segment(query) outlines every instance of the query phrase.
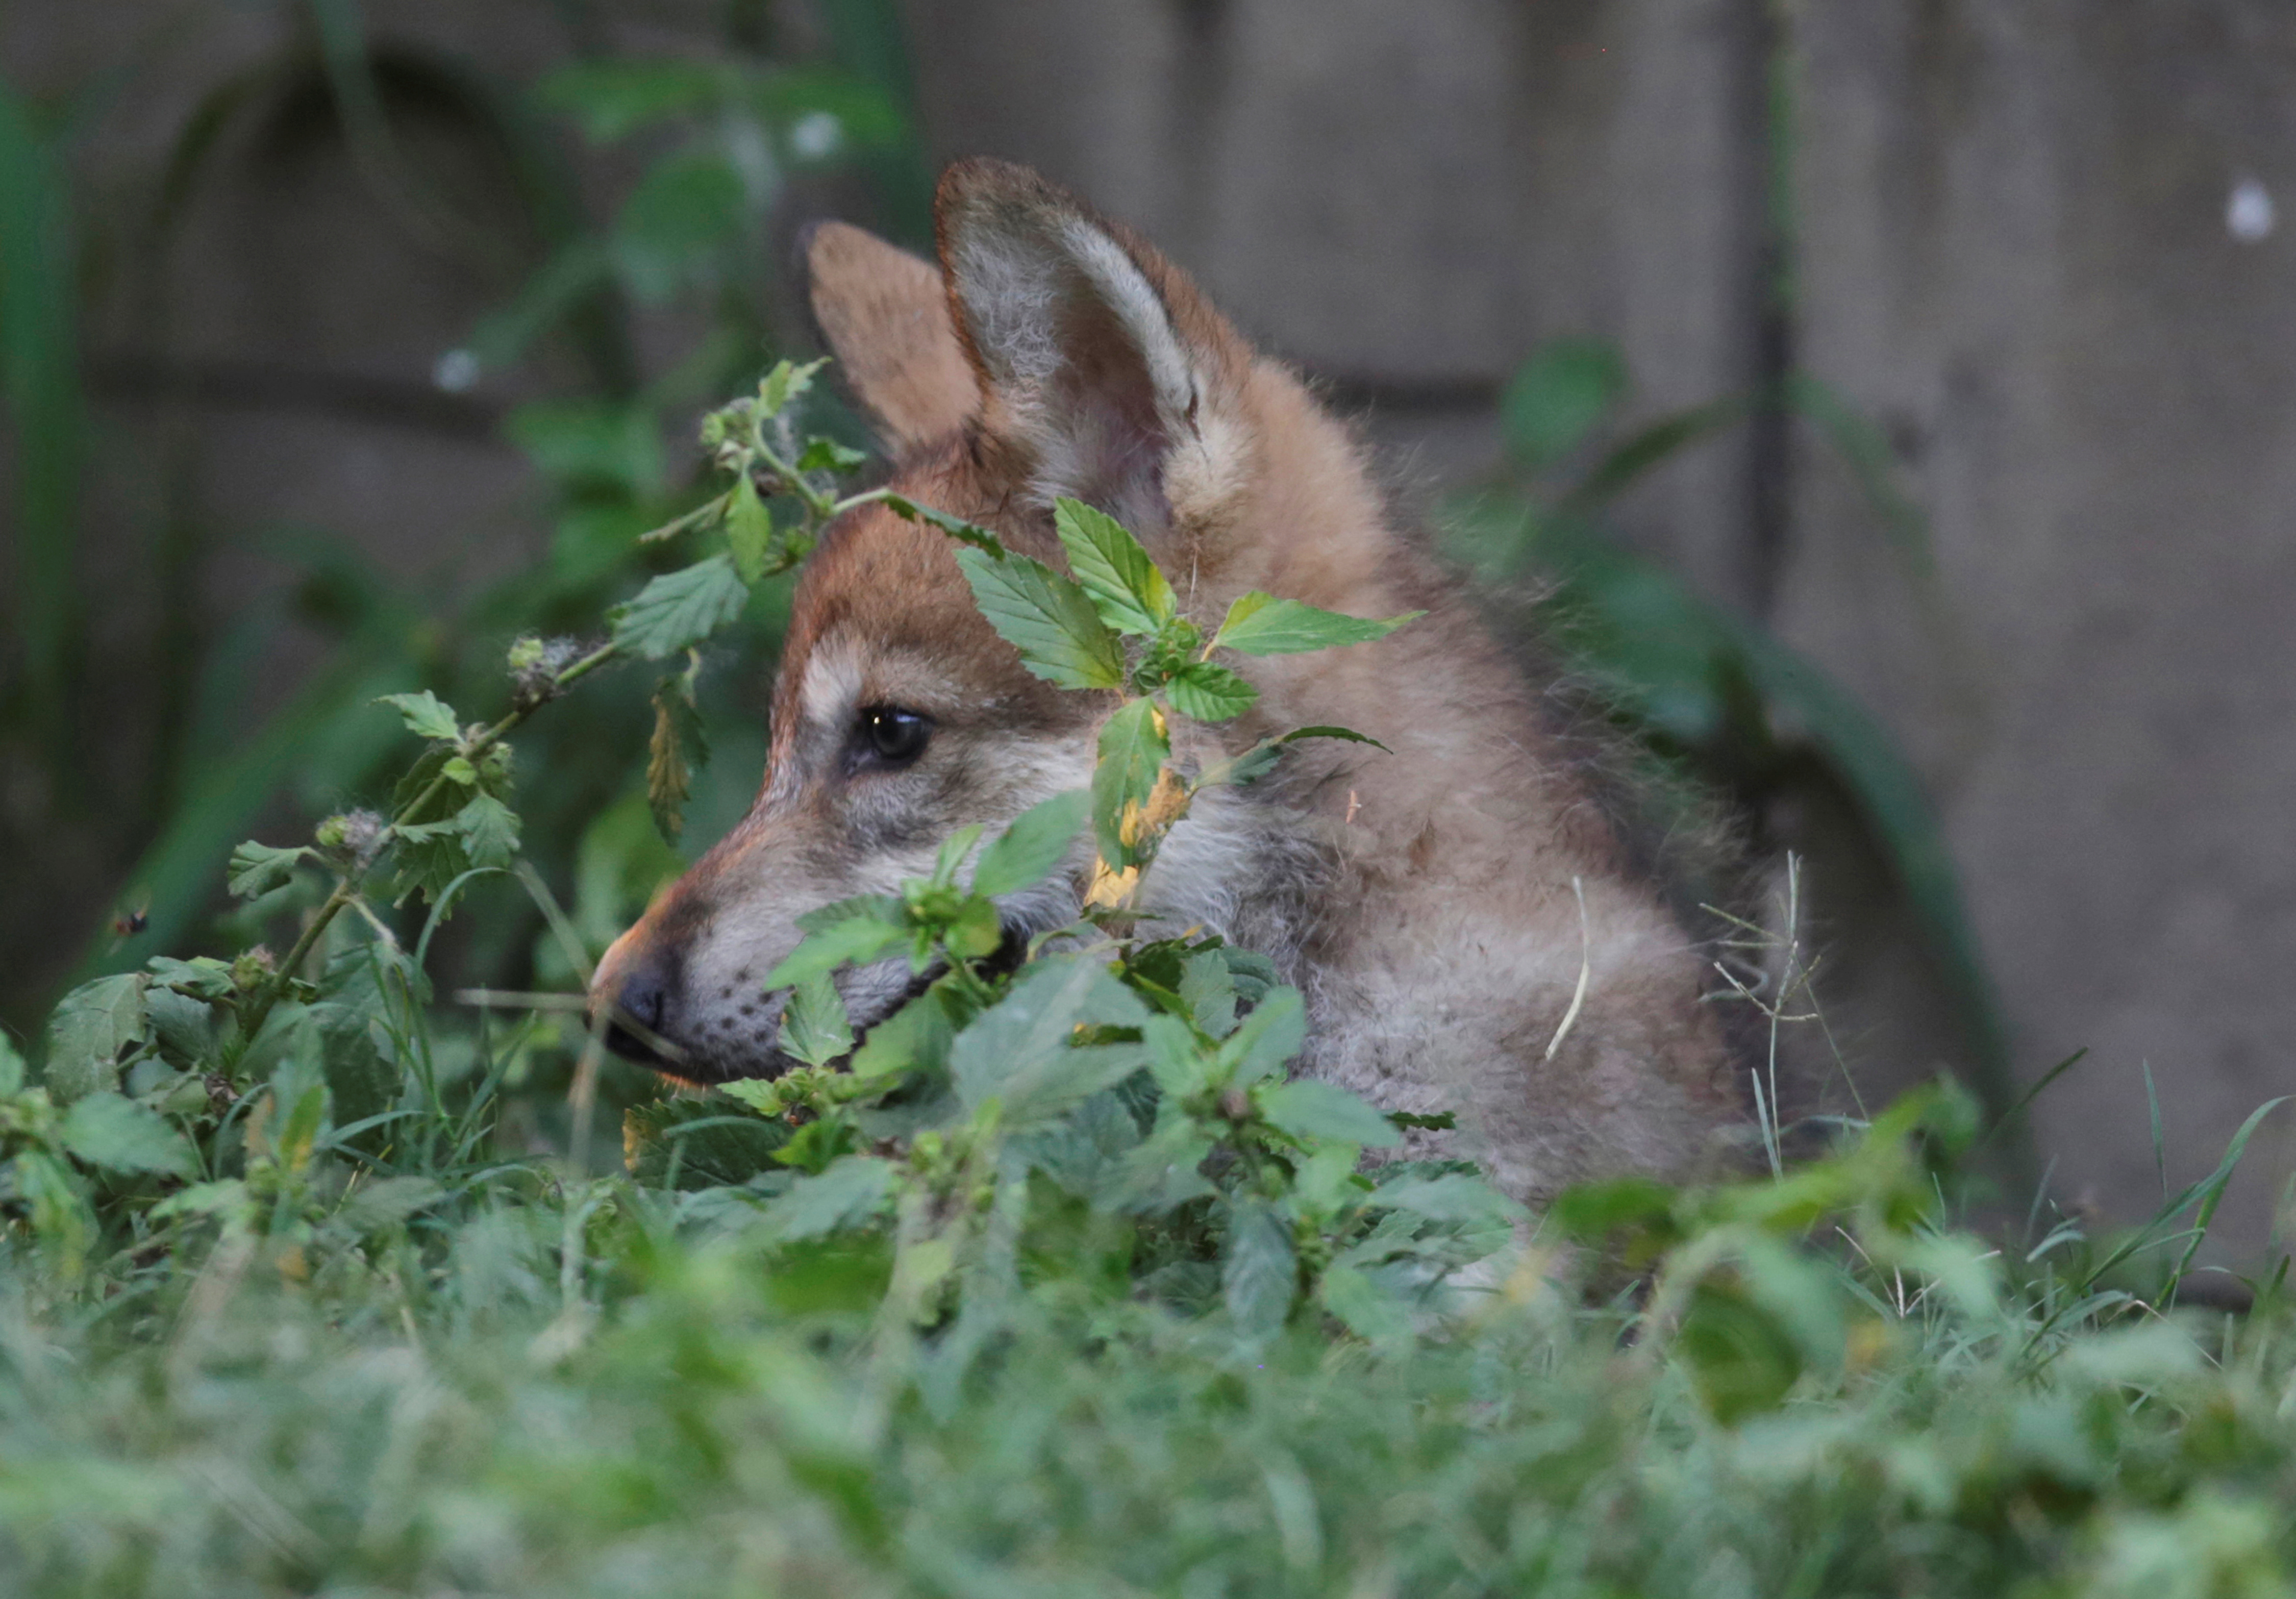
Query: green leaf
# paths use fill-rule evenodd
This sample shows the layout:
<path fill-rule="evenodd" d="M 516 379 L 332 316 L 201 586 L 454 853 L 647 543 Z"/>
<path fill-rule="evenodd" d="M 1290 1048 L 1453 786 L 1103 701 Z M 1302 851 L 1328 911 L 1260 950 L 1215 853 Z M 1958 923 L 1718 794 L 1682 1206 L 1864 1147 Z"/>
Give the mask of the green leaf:
<path fill-rule="evenodd" d="M 12 1098 L 23 1091 L 28 1078 L 28 1062 L 4 1029 L 0 1029 L 0 1099 Z"/>
<path fill-rule="evenodd" d="M 1198 721 L 1215 722 L 1228 720 L 1250 709 L 1259 698 L 1256 688 L 1232 671 L 1214 664 L 1200 661 L 1187 666 L 1169 680 L 1163 690 L 1176 710 Z"/>
<path fill-rule="evenodd" d="M 852 472 L 865 464 L 869 458 L 865 452 L 847 447 L 830 438 L 816 436 L 808 439 L 794 463 L 800 472 L 824 472 L 841 473 Z"/>
<path fill-rule="evenodd" d="M 463 839 L 471 864 L 481 867 L 506 867 L 518 849 L 521 828 L 520 817 L 505 803 L 489 795 L 480 794 L 469 801 L 456 815 L 454 826 Z"/>
<path fill-rule="evenodd" d="M 1311 652 L 1381 639 L 1425 612 L 1413 611 L 1383 620 L 1350 617 L 1253 590 L 1234 601 L 1215 640 L 1215 645 L 1257 656 Z"/>
<path fill-rule="evenodd" d="M 764 986 L 769 989 L 798 985 L 829 973 L 848 964 L 866 964 L 907 935 L 904 923 L 871 915 L 859 915 L 835 922 L 809 931 L 802 942 L 766 976 Z"/>
<path fill-rule="evenodd" d="M 1374 1344 L 1391 1345 L 1408 1340 L 1413 1331 L 1413 1320 L 1406 1306 L 1378 1282 L 1358 1267 L 1335 1264 L 1325 1270 L 1317 1294 L 1325 1309 L 1357 1335 Z"/>
<path fill-rule="evenodd" d="M 869 1029 L 849 1067 L 857 1078 L 867 1078 L 944 1065 L 953 1037 L 949 1016 L 936 994 L 929 991 Z"/>
<path fill-rule="evenodd" d="M 888 510 L 910 521 L 925 523 L 993 559 L 1002 561 L 1008 557 L 1002 542 L 990 529 L 895 494 L 887 494 L 882 502 Z"/>
<path fill-rule="evenodd" d="M 1093 818 L 1101 857 L 1115 866 L 1131 864 L 1133 852 L 1122 840 L 1120 829 L 1127 804 L 1145 805 L 1169 749 L 1168 737 L 1152 700 L 1128 701 L 1110 719 L 1101 732 L 1092 787 Z"/>
<path fill-rule="evenodd" d="M 998 634 L 1020 652 L 1024 666 L 1034 675 L 1068 689 L 1114 688 L 1123 682 L 1124 666 L 1118 637 L 1103 624 L 1090 598 L 1078 586 L 1030 558 L 1010 554 L 999 559 L 976 548 L 966 548 L 957 555 L 980 611 Z"/>
<path fill-rule="evenodd" d="M 1225 949 L 1213 949 L 1190 956 L 1185 962 L 1178 992 L 1197 1027 L 1214 1038 L 1225 1037 L 1234 1029 L 1238 993 Z"/>
<path fill-rule="evenodd" d="M 854 1034 L 844 1006 L 830 974 L 824 972 L 793 987 L 782 1015 L 778 1043 L 782 1051 L 812 1066 L 823 1066 L 849 1054 L 854 1046 Z"/>
<path fill-rule="evenodd" d="M 1338 726 L 1317 726 L 1300 728 L 1275 738 L 1265 740 L 1236 756 L 1205 769 L 1198 780 L 1198 787 L 1247 784 L 1274 768 L 1283 750 L 1292 742 L 1311 739 L 1332 739 L 1365 744 L 1390 752 L 1383 743 L 1365 734 Z"/>
<path fill-rule="evenodd" d="M 163 1116 L 114 1092 L 98 1091 L 75 1101 L 64 1119 L 62 1138 L 71 1153 L 86 1163 L 118 1172 L 161 1174 L 188 1178 L 197 1174 L 196 1161 L 188 1142 Z"/>
<path fill-rule="evenodd" d="M 825 357 L 800 365 L 785 360 L 779 361 L 760 382 L 758 401 L 758 414 L 767 418 L 776 417 L 794 401 L 810 390 L 818 373 L 829 364 Z"/>
<path fill-rule="evenodd" d="M 775 531 L 771 515 L 758 493 L 749 472 L 743 472 L 731 492 L 725 521 L 726 537 L 737 571 L 743 584 L 754 584 L 765 575 Z"/>
<path fill-rule="evenodd" d="M 1501 399 L 1500 420 L 1509 451 L 1526 465 L 1540 469 L 1554 464 L 1581 443 L 1624 395 L 1627 381 L 1623 362 L 1616 347 L 1604 340 L 1557 340 L 1540 348 L 1516 373 Z"/>
<path fill-rule="evenodd" d="M 1085 823 L 1092 800 L 1088 791 L 1077 790 L 1054 796 L 1026 811 L 983 851 L 975 868 L 972 886 L 974 893 L 995 897 L 1014 893 L 1041 882 L 1061 866 Z"/>
<path fill-rule="evenodd" d="M 441 701 L 429 690 L 417 693 L 381 696 L 378 702 L 390 705 L 398 709 L 408 730 L 425 739 L 458 742 L 462 734 L 454 709 Z"/>
<path fill-rule="evenodd" d="M 936 889 L 947 889 L 952 887 L 964 863 L 971 855 L 985 829 L 985 824 L 972 824 L 957 829 L 943 840 L 930 876 L 930 884 Z"/>
<path fill-rule="evenodd" d="M 1385 1117 L 1357 1095 L 1329 1083 L 1302 1078 L 1275 1086 L 1263 1095 L 1260 1108 L 1267 1119 L 1292 1136 L 1305 1140 L 1341 1143 L 1365 1147 L 1390 1147 L 1402 1143 L 1401 1134 Z"/>
<path fill-rule="evenodd" d="M 57 1103 L 69 1103 L 86 1095 L 118 1087 L 119 1056 L 141 1043 L 146 1029 L 145 974 L 129 973 L 96 980 L 74 989 L 62 1000 L 51 1018 L 44 1083 Z"/>
<path fill-rule="evenodd" d="M 750 594 L 729 555 L 717 555 L 681 570 L 656 577 L 635 597 L 611 613 L 615 644 L 647 659 L 660 660 L 695 645 L 740 613 Z"/>
<path fill-rule="evenodd" d="M 889 1162 L 869 1156 L 849 1155 L 836 1160 L 819 1175 L 802 1178 L 767 1209 L 764 1223 L 774 1234 L 783 1241 L 800 1241 L 865 1224 L 878 1213 L 892 1187 L 894 1173 Z"/>
<path fill-rule="evenodd" d="M 275 848 L 248 840 L 235 847 L 230 858 L 227 882 L 231 894 L 251 900 L 285 885 L 291 880 L 294 867 L 311 853 L 306 847 Z"/>
<path fill-rule="evenodd" d="M 1246 1199 L 1236 1201 L 1231 1210 L 1222 1269 L 1223 1297 L 1238 1333 L 1250 1341 L 1260 1341 L 1280 1331 L 1289 1315 L 1296 1292 L 1296 1259 L 1290 1229 L 1280 1212 L 1265 1200 Z"/>
<path fill-rule="evenodd" d="M 1055 525 L 1075 578 L 1091 599 L 1102 620 L 1119 632 L 1134 635 L 1152 635 L 1177 613 L 1177 602 L 1168 583 L 1135 537 L 1113 518 L 1078 500 L 1063 497 L 1055 500 Z"/>
<path fill-rule="evenodd" d="M 1139 1045 L 1071 1045 L 1077 1026 L 1136 1027 L 1146 1019 L 1142 1004 L 1097 959 L 1078 956 L 1041 960 L 1026 967 L 1005 996 L 957 1035 L 949 1054 L 952 1082 L 964 1106 L 974 1111 L 993 1096 L 1002 1101 L 1008 1128 L 1057 1114 L 1137 1070 L 1145 1062 Z"/>
<path fill-rule="evenodd" d="M 1222 1046 L 1218 1058 L 1222 1075 L 1236 1086 L 1246 1086 L 1275 1073 L 1301 1049 L 1307 1034 L 1303 1002 L 1298 989 L 1284 986 L 1269 991 Z"/>

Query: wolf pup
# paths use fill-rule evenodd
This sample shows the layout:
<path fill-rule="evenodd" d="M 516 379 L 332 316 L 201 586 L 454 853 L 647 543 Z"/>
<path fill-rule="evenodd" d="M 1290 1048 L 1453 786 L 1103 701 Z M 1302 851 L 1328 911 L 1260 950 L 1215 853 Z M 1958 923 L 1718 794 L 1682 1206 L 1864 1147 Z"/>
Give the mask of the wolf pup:
<path fill-rule="evenodd" d="M 1701 997 L 1702 958 L 1623 850 L 1551 709 L 1431 561 L 1391 523 L 1360 446 L 1284 366 L 1257 354 L 1178 270 L 1144 241 L 1023 168 L 980 160 L 951 168 L 936 198 L 940 269 L 847 225 L 823 224 L 808 242 L 814 309 L 845 379 L 883 430 L 900 495 L 990 527 L 1013 548 L 1062 566 L 1051 510 L 1057 496 L 1098 504 L 1136 532 L 1202 623 L 1252 588 L 1360 616 L 1429 613 L 1385 642 L 1250 662 L 1257 708 L 1220 726 L 1175 723 L 1176 760 L 1215 760 L 1293 726 L 1340 724 L 1386 745 L 1301 744 L 1254 785 L 1207 791 L 1168 840 L 1145 882 L 1145 908 L 1177 930 L 1197 925 L 1269 956 L 1306 996 L 1312 1037 L 1298 1070 L 1347 1086 L 1385 1110 L 1456 1114 L 1458 1133 L 1433 1141 L 1480 1161 L 1503 1190 L 1535 1204 L 1574 1179 L 1627 1170 L 1679 1175 L 1703 1166 L 1738 1113 L 1720 1025 Z M 606 953 L 593 991 L 680 1052 L 668 1071 L 697 1082 L 776 1075 L 793 1062 L 776 1050 L 776 1001 L 761 980 L 800 940 L 799 914 L 926 873 L 943 838 L 964 824 L 1002 824 L 1042 799 L 1087 785 L 1111 696 L 1059 690 L 1032 676 L 977 611 L 949 539 L 871 504 L 833 526 L 800 575 L 772 709 L 769 767 L 753 810 Z M 1014 937 L 1074 920 L 1091 863 L 1081 845 L 1072 874 L 1002 908 Z M 883 1019 L 914 988 L 898 957 L 839 978 L 857 1029 Z"/>

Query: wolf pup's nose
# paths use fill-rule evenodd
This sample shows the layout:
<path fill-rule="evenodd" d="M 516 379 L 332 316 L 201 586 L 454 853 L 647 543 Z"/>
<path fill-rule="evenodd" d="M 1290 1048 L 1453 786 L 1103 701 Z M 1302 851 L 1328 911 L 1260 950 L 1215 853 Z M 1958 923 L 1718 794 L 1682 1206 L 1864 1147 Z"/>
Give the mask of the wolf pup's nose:
<path fill-rule="evenodd" d="M 668 963 L 660 959 L 641 957 L 617 974 L 612 989 L 601 983 L 594 1000 L 614 1005 L 604 1037 L 607 1046 L 624 1057 L 647 1063 L 660 1063 L 661 1058 L 654 1041 L 666 1034 L 671 981 Z M 644 1037 L 622 1025 L 624 1019 L 644 1031 Z"/>

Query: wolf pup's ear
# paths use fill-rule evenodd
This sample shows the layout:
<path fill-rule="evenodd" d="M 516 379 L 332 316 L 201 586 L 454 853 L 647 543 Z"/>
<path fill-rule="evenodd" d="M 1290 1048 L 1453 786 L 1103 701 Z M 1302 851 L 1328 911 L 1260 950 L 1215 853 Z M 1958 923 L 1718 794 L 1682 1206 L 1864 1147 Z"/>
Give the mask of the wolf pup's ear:
<path fill-rule="evenodd" d="M 935 266 L 857 227 L 831 220 L 809 229 L 803 244 L 815 317 L 848 388 L 875 417 L 890 448 L 937 439 L 955 431 L 980 406 L 978 382 L 950 320 L 947 289 Z"/>
<path fill-rule="evenodd" d="M 942 177 L 936 201 L 937 227 L 958 330 L 980 376 L 985 430 L 1022 451 L 1032 498 L 1070 496 L 1102 505 L 1143 533 L 1210 510 L 1236 488 L 1246 433 L 1229 423 L 1238 384 L 1251 358 L 1248 348 L 1187 279 L 1149 245 L 1024 168 L 985 159 L 956 163 Z"/>

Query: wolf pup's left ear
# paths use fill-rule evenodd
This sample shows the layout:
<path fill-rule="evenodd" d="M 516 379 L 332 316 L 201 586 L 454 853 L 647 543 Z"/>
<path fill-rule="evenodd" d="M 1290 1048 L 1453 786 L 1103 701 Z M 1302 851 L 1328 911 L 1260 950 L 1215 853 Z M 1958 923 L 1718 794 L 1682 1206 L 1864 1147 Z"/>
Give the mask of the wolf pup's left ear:
<path fill-rule="evenodd" d="M 815 318 L 845 384 L 877 420 L 887 444 L 895 449 L 942 438 L 955 431 L 980 406 L 979 385 L 950 320 L 947 290 L 935 266 L 853 226 L 830 220 L 809 228 L 803 243 Z"/>
<path fill-rule="evenodd" d="M 956 163 L 942 177 L 936 201 L 937 228 L 957 330 L 980 375 L 985 430 L 1021 450 L 1031 496 L 1043 504 L 1063 495 L 1097 503 L 1144 534 L 1210 511 L 1234 492 L 1244 463 L 1245 430 L 1231 424 L 1238 386 L 1251 360 L 1250 351 L 1187 279 L 1149 245 L 1024 168 L 984 159 Z"/>

